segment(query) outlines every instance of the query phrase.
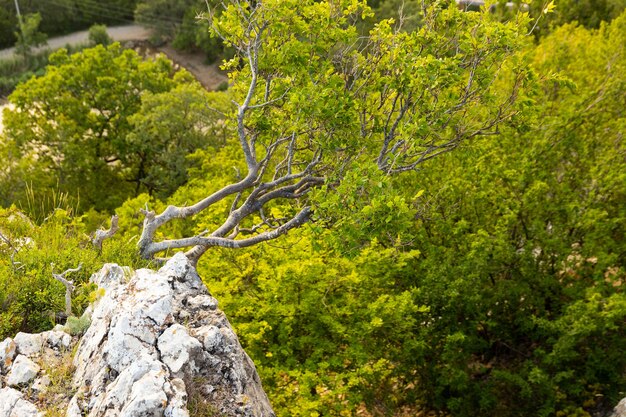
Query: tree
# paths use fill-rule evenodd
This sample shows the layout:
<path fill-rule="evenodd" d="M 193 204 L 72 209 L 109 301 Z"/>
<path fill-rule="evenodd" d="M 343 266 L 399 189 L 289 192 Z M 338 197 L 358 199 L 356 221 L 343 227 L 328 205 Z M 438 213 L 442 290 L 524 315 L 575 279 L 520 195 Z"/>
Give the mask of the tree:
<path fill-rule="evenodd" d="M 108 47 L 98 46 L 70 56 L 64 49 L 52 55 L 46 74 L 20 85 L 9 98 L 15 107 L 5 112 L 5 151 L 14 168 L 23 170 L 16 176 L 23 181 L 48 179 L 47 183 L 37 185 L 36 189 L 55 188 L 79 197 L 82 209 L 113 210 L 127 198 L 146 191 L 164 198 L 185 181 L 187 165 L 184 155 L 200 147 L 210 146 L 212 126 L 220 116 L 206 106 L 221 105 L 183 70 L 175 71 L 172 62 L 161 56 L 153 60 L 145 60 L 132 50 L 124 50 L 118 43 Z M 13 181 L 9 186 L 12 190 L 7 205 L 18 200 L 21 186 Z"/>
<path fill-rule="evenodd" d="M 625 332 L 626 302 L 626 259 L 623 241 L 626 234 L 626 167 L 625 116 L 626 14 L 597 31 L 574 25 L 563 26 L 526 52 L 539 74 L 559 74 L 539 79 L 530 116 L 502 127 L 496 140 L 484 140 L 446 155 L 403 176 L 378 176 L 371 168 L 352 171 L 332 192 L 321 193 L 315 207 L 316 224 L 290 233 L 280 241 L 236 251 L 220 249 L 201 259 L 198 269 L 237 329 L 238 336 L 255 362 L 278 416 L 340 415 L 430 415 L 471 416 L 586 416 L 607 414 L 622 397 L 626 386 Z M 177 193 L 177 201 L 189 200 L 219 174 L 200 185 L 201 172 Z M 335 218 L 332 231 L 322 227 L 330 214 Z M 210 218 L 199 217 L 198 221 L 208 225 Z"/>
<path fill-rule="evenodd" d="M 365 3 L 347 1 L 331 2 L 269 0 L 264 2 L 231 1 L 218 17 L 212 10 L 210 16 L 214 33 L 238 54 L 224 66 L 230 70 L 235 108 L 226 115 L 231 124 L 245 164 L 236 180 L 188 206 L 168 206 L 160 215 L 147 209 L 139 245 L 142 256 L 151 257 L 168 250 L 190 248 L 185 254 L 195 262 L 208 248 L 216 246 L 239 248 L 276 238 L 310 220 L 312 209 L 306 199 L 311 190 L 318 188 L 331 192 L 355 166 L 373 166 L 385 176 L 414 170 L 421 164 L 481 136 L 496 135 L 500 125 L 509 121 L 519 113 L 516 103 L 524 93 L 527 69 L 515 59 L 516 52 L 525 41 L 526 17 L 520 14 L 512 23 L 495 22 L 489 12 L 463 13 L 449 2 L 437 2 L 422 11 L 423 28 L 409 33 L 396 31 L 391 20 L 377 23 L 367 39 L 359 38 L 353 23 L 371 12 Z M 226 203 L 231 207 L 219 226 L 193 236 L 155 242 L 157 229 L 175 219 L 186 218 Z M 278 215 L 270 215 L 270 208 L 283 201 L 296 202 Z"/>
<path fill-rule="evenodd" d="M 30 56 L 32 49 L 40 46 L 46 44 L 47 36 L 43 33 L 39 32 L 39 27 L 42 19 L 39 13 L 29 14 L 24 16 L 20 26 L 19 30 L 16 34 L 17 39 L 16 46 L 16 52 L 25 57 Z"/>

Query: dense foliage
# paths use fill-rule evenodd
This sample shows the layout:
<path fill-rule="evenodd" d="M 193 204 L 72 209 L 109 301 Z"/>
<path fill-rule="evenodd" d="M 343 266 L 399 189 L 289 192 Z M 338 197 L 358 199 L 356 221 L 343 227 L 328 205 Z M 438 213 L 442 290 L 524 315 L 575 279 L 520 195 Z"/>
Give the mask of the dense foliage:
<path fill-rule="evenodd" d="M 99 46 L 71 56 L 64 49 L 52 55 L 45 75 L 32 79 L 18 87 L 9 97 L 15 108 L 4 113 L 5 137 L 2 153 L 8 162 L 15 165 L 1 185 L 4 204 L 23 202 L 29 186 L 37 190 L 55 188 L 79 200 L 79 209 L 111 210 L 118 206 L 127 198 L 143 192 L 155 193 L 162 197 L 170 194 L 185 181 L 187 164 L 184 156 L 198 148 L 208 146 L 216 116 L 206 105 L 215 101 L 211 93 L 204 92 L 186 71 L 174 71 L 172 62 L 162 57 L 145 61 L 133 50 L 123 50 L 118 43 L 107 47 Z M 107 198 L 102 198 L 102 189 L 108 189 Z"/>
<path fill-rule="evenodd" d="M 139 260 L 129 243 L 119 242 L 106 246 L 101 253 L 91 248 L 91 241 L 88 234 L 99 224 L 86 222 L 81 218 L 72 215 L 72 211 L 61 198 L 57 205 L 64 205 L 68 210 L 54 207 L 41 225 L 37 225 L 15 208 L 0 209 L 0 325 L 0 340 L 13 335 L 18 331 L 36 332 L 50 329 L 57 321 L 57 314 L 64 311 L 64 301 L 65 287 L 51 276 L 53 272 L 58 273 L 82 264 L 82 270 L 67 278 L 73 280 L 77 287 L 72 300 L 73 314 L 79 316 L 92 299 L 95 289 L 88 281 L 90 275 L 100 269 L 104 262 L 117 262 L 131 266 L 148 265 Z M 96 215 L 93 220 L 99 220 Z"/>
<path fill-rule="evenodd" d="M 315 212 L 310 223 L 277 240 L 242 250 L 215 249 L 200 260 L 199 272 L 235 326 L 242 343 L 255 362 L 278 416 L 401 416 L 432 412 L 455 416 L 589 416 L 608 411 L 626 392 L 626 177 L 626 13 L 607 24 L 557 25 L 536 44 L 532 38 L 515 56 L 515 64 L 528 66 L 523 93 L 517 98 L 516 113 L 491 136 L 473 139 L 413 171 L 394 176 L 380 171 L 368 155 L 371 137 L 352 143 L 350 112 L 356 100 L 343 101 L 341 80 L 333 80 L 333 67 L 318 59 L 304 68 L 302 56 L 321 56 L 323 43 L 333 36 L 355 35 L 350 28 L 327 27 L 321 39 L 296 38 L 276 43 L 262 62 L 267 75 L 290 75 L 289 105 L 260 114 L 250 126 L 264 135 L 276 128 L 270 122 L 284 119 L 282 127 L 313 120 L 344 134 L 340 142 L 327 144 L 331 155 L 347 155 L 349 145 L 357 149 L 328 184 L 309 196 Z M 79 314 L 93 290 L 84 281 L 104 260 L 141 267 L 134 246 L 142 227 L 138 209 L 188 204 L 240 178 L 245 166 L 231 126 L 216 115 L 232 111 L 229 100 L 242 92 L 236 76 L 247 77 L 246 69 L 233 63 L 233 88 L 227 93 L 206 93 L 163 60 L 145 61 L 117 47 L 97 48 L 76 56 L 60 53 L 47 75 L 23 85 L 11 100 L 29 110 L 7 115 L 8 130 L 0 151 L 11 157 L 36 134 L 50 130 L 36 145 L 58 150 L 57 157 L 20 159 L 0 173 L 5 206 L 18 200 L 10 193 L 23 178 L 32 184 L 19 199 L 22 209 L 8 208 L 0 212 L 0 338 L 20 330 L 34 331 L 48 328 L 63 305 L 63 286 L 52 279 L 50 262 L 60 271 L 84 263 L 75 300 Z M 442 88 L 436 102 L 420 103 L 431 118 L 455 94 L 456 73 L 442 60 L 425 61 L 418 78 L 398 79 L 399 87 Z M 117 126 L 126 129 L 112 141 L 101 135 L 108 156 L 119 153 L 122 162 L 106 167 L 114 172 L 88 182 L 85 167 L 70 162 L 97 162 L 92 134 L 104 123 L 100 116 L 126 111 L 132 103 L 133 108 Z M 483 78 L 489 97 L 457 119 L 460 130 L 492 110 L 514 79 L 507 65 L 497 78 Z M 160 233 L 165 237 L 182 237 L 216 227 L 229 212 L 229 200 L 194 218 L 194 222 L 169 223 Z M 108 217 L 95 209 L 114 210 L 120 217 L 120 232 L 99 253 L 91 248 L 87 235 Z M 57 89 L 46 90 L 60 70 L 66 85 L 76 74 L 76 93 L 88 109 L 100 109 L 95 103 L 118 104 L 103 111 L 73 110 L 77 105 Z M 436 34 L 424 28 L 401 39 L 415 47 L 434 47 Z M 497 25 L 450 11 L 451 28 L 467 19 L 486 32 L 487 45 Z M 324 3 L 299 1 L 280 12 L 305 11 L 312 16 L 325 16 Z M 407 135 L 436 135 L 436 128 L 417 118 L 404 126 Z M 298 33 L 325 19 L 300 21 L 294 13 L 278 25 L 296 24 L 282 33 Z M 43 97 L 49 109 L 60 109 L 53 124 L 34 117 Z M 266 213 L 277 219 L 294 212 L 292 203 L 276 202 Z M 75 217 L 66 193 L 81 189 L 81 205 Z M 143 89 L 130 98 L 118 84 L 135 80 Z M 140 163 L 132 158 L 143 155 L 152 163 L 137 182 Z M 187 139 L 198 145 L 176 154 L 171 146 Z M 393 23 L 377 26 L 372 35 L 384 40 Z M 56 170 L 69 173 L 58 184 L 50 174 Z M 398 51 L 388 68 L 407 57 Z M 570 20 L 556 12 L 542 18 Z M 296 78 L 307 71 L 311 85 Z M 464 46 L 476 39 L 464 32 Z M 592 9 L 603 15 L 605 2 Z M 99 80 L 91 90 L 85 79 Z M 113 68 L 124 68 L 125 74 L 115 75 Z M 70 173 L 83 181 L 67 181 Z M 20 213 L 32 213 L 35 223 Z"/>

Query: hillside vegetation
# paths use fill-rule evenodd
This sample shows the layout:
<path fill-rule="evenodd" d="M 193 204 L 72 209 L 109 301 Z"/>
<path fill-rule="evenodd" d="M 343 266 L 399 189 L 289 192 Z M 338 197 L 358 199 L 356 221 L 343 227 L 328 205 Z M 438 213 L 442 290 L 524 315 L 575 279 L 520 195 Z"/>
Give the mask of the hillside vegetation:
<path fill-rule="evenodd" d="M 229 52 L 230 89 L 208 93 L 185 71 L 163 58 L 146 60 L 118 45 L 100 46 L 72 55 L 62 50 L 52 57 L 44 75 L 23 82 L 8 99 L 16 108 L 5 110 L 0 151 L 0 287 L 0 340 L 18 332 L 50 329 L 64 307 L 65 289 L 51 274 L 83 264 L 75 278 L 74 313 L 79 316 L 94 293 L 87 280 L 105 261 L 138 267 L 153 266 L 179 249 L 202 246 L 197 269 L 233 324 L 244 348 L 254 361 L 276 413 L 281 416 L 596 416 L 608 412 L 626 393 L 626 13 L 617 2 L 549 2 L 539 11 L 462 11 L 447 1 L 433 1 L 409 14 L 405 27 L 399 28 L 394 2 L 372 2 L 374 12 L 364 2 L 268 0 L 251 4 L 235 1 L 203 23 Z M 166 212 L 167 206 L 187 207 L 251 176 L 255 158 L 266 162 L 253 184 L 188 217 L 163 224 L 152 237 L 161 250 L 139 256 L 144 217 Z M 108 226 L 112 213 L 119 216 L 119 231 L 98 250 L 93 247 L 89 234 Z M 265 242 L 234 250 L 235 243 L 274 232 Z M 284 178 L 278 198 L 263 200 L 276 178 Z M 244 213 L 236 225 L 219 235 L 234 213 Z M 195 13 L 196 3 L 180 9 L 185 16 Z M 261 204 L 248 214 L 245 210 L 248 201 Z"/>

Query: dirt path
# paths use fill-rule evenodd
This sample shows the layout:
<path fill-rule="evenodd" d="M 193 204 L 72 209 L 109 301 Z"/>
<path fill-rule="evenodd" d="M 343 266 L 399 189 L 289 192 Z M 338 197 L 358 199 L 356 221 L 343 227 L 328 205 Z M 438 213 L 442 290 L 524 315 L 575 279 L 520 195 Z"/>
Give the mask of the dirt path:
<path fill-rule="evenodd" d="M 164 53 L 172 60 L 192 73 L 204 87 L 210 90 L 214 90 L 221 84 L 228 81 L 226 74 L 220 70 L 218 64 L 207 65 L 202 54 L 195 54 L 183 53 L 178 51 L 167 45 L 162 47 L 156 48 L 156 51 Z M 107 31 L 109 35 L 113 40 L 122 42 L 129 41 L 138 41 L 143 42 L 150 38 L 150 31 L 142 26 L 136 25 L 124 25 L 126 26 L 108 27 Z M 69 44 L 74 45 L 88 42 L 88 30 L 49 39 L 47 46 L 38 49 L 40 50 L 47 49 L 58 49 Z M 0 50 L 0 59 L 5 59 L 14 55 L 15 48 Z"/>
<path fill-rule="evenodd" d="M 142 26 L 136 25 L 124 25 L 126 26 L 108 27 L 107 31 L 110 37 L 115 41 L 142 40 L 148 39 L 150 35 L 150 31 Z M 68 44 L 73 45 L 88 42 L 88 30 L 85 30 L 67 35 L 48 39 L 48 45 L 37 49 L 36 51 L 48 49 L 52 49 L 52 50 L 61 48 Z M 9 49 L 0 50 L 0 59 L 7 58 L 14 56 L 15 48 L 7 48 Z"/>
<path fill-rule="evenodd" d="M 191 54 L 178 52 L 170 46 L 163 46 L 156 49 L 165 54 L 168 58 L 177 63 L 186 69 L 208 90 L 215 90 L 223 83 L 229 81 L 226 73 L 219 69 L 219 63 L 215 63 L 210 65 L 206 64 L 203 54 Z"/>

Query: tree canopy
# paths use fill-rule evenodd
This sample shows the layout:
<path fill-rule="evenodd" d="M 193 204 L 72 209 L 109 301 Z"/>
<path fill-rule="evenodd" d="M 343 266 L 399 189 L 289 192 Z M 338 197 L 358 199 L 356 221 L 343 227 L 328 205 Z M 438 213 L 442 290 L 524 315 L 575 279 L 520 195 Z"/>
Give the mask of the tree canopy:
<path fill-rule="evenodd" d="M 198 148 L 210 146 L 211 130 L 219 116 L 207 107 L 212 103 L 219 108 L 224 100 L 216 100 L 214 94 L 204 92 L 185 70 L 175 70 L 171 62 L 163 57 L 145 61 L 133 50 L 124 50 L 118 43 L 107 47 L 99 46 L 71 56 L 62 50 L 52 55 L 45 75 L 21 84 L 9 98 L 15 107 L 6 111 L 4 117 L 8 161 L 14 161 L 22 168 L 12 173 L 23 180 L 21 186 L 12 185 L 3 198 L 18 201 L 25 186 L 32 181 L 37 188 L 55 186 L 61 191 L 80 198 L 81 207 L 109 210 L 119 206 L 126 198 L 145 192 L 165 197 L 185 182 L 187 165 L 184 156 Z M 106 198 L 102 198 L 102 188 L 109 189 Z"/>
<path fill-rule="evenodd" d="M 327 189 L 342 180 L 352 165 L 372 164 L 385 175 L 413 170 L 420 164 L 456 148 L 471 139 L 496 133 L 500 124 L 510 121 L 519 111 L 517 102 L 524 94 L 527 69 L 515 59 L 515 51 L 525 43 L 526 18 L 521 14 L 516 21 L 502 23 L 495 21 L 489 12 L 465 13 L 442 2 L 424 9 L 424 27 L 412 32 L 395 31 L 392 21 L 383 21 L 376 25 L 368 39 L 361 39 L 353 23 L 370 13 L 366 4 L 355 2 L 324 3 L 312 2 L 267 1 L 262 3 L 231 3 L 213 22 L 213 29 L 237 55 L 224 65 L 230 72 L 233 99 L 237 106 L 227 116 L 245 164 L 238 179 L 225 187 L 213 191 L 191 206 L 181 207 L 170 206 L 162 213 L 147 212 L 139 245 L 143 256 L 151 257 L 165 250 L 192 247 L 186 254 L 195 260 L 211 246 L 242 247 L 275 238 L 308 220 L 311 210 L 305 199 L 311 189 L 323 186 Z M 187 238 L 154 242 L 156 229 L 173 219 L 193 215 L 225 200 L 230 200 L 230 211 L 219 227 Z M 299 200 L 301 205 L 277 217 L 266 214 L 273 203 L 283 199 Z M 238 239 L 241 229 L 252 232 L 252 236 Z"/>

